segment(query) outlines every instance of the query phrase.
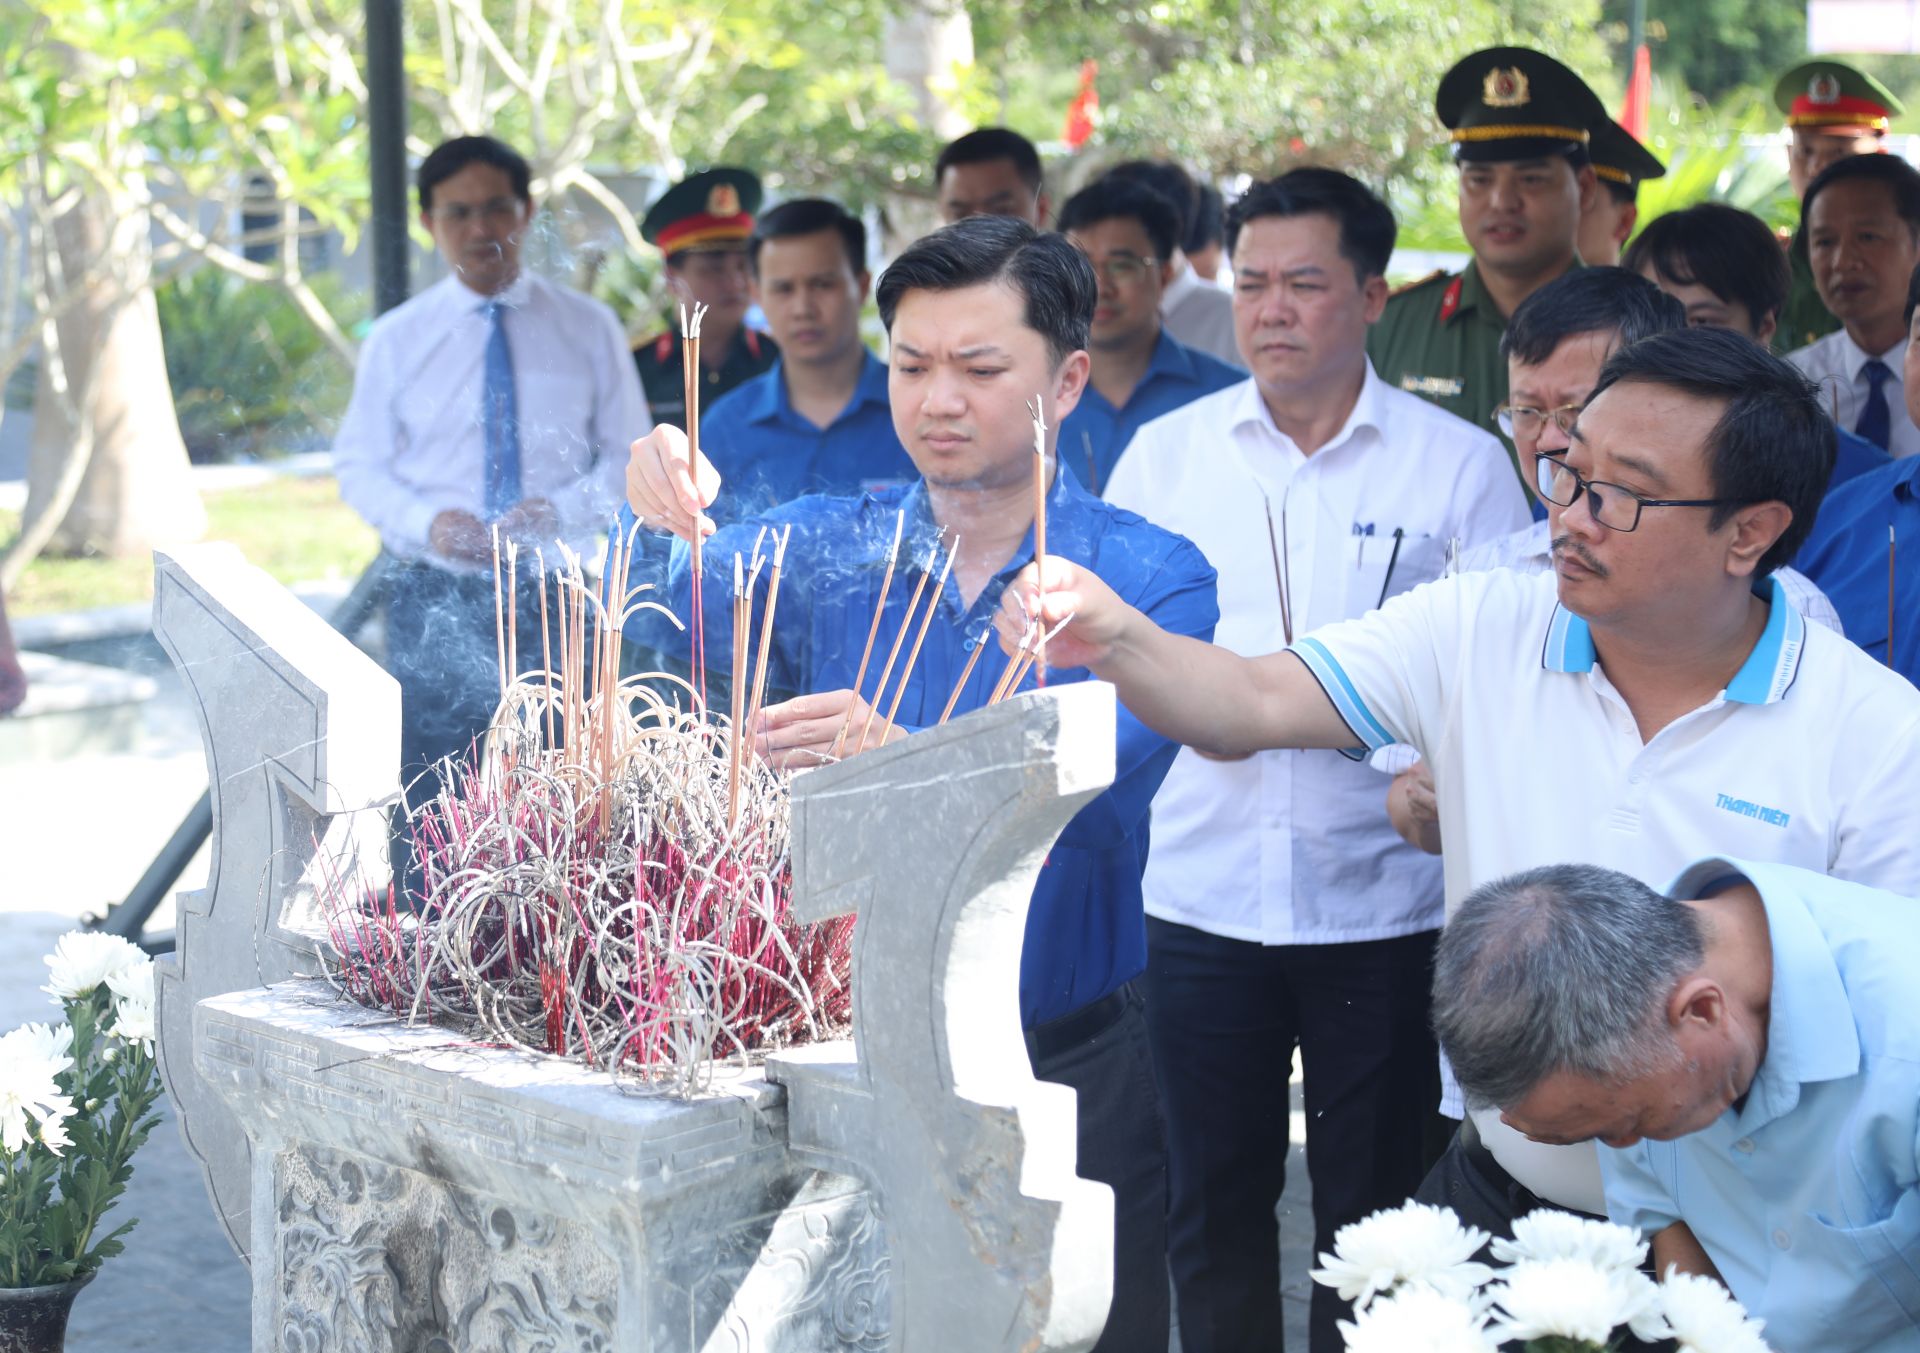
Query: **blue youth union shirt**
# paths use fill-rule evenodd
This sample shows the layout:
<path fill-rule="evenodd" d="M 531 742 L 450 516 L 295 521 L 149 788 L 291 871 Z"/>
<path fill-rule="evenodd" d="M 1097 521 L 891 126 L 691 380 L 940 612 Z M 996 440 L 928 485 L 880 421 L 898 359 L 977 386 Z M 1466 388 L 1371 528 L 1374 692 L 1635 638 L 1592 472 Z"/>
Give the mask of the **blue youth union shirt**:
<path fill-rule="evenodd" d="M 1891 654 L 1890 664 L 1910 681 L 1920 684 L 1920 457 L 1900 459 L 1831 490 L 1820 509 L 1811 535 L 1796 557 L 1794 564 L 1827 594 L 1841 618 L 1847 637 L 1878 661 L 1889 662 L 1889 527 L 1895 532 Z"/>
<path fill-rule="evenodd" d="M 701 418 L 701 448 L 722 476 L 725 497 L 715 506 L 737 518 L 810 494 L 851 495 L 911 482 L 918 474 L 894 431 L 888 399 L 888 370 L 870 353 L 864 353 L 860 378 L 850 401 L 824 429 L 815 425 L 793 408 L 784 379 L 784 358 L 717 401 Z"/>
<path fill-rule="evenodd" d="M 1140 427 L 1151 420 L 1213 392 L 1246 379 L 1246 373 L 1209 354 L 1179 343 L 1162 328 L 1148 367 L 1123 406 L 1117 408 L 1089 383 L 1077 407 L 1062 421 L 1057 444 L 1059 458 L 1072 469 L 1081 482 L 1098 492 L 1110 481 L 1112 470 Z"/>
<path fill-rule="evenodd" d="M 769 659 L 769 692 L 810 693 L 851 688 L 872 617 L 898 513 L 906 518 L 901 554 L 862 693 L 869 699 L 937 533 L 923 483 L 852 497 L 808 496 L 722 529 L 703 546 L 706 660 L 711 674 L 730 672 L 733 555 L 749 557 L 760 528 L 791 528 Z M 1149 806 L 1178 749 L 1120 707 L 1117 712 L 1116 779 L 1111 787 L 1074 816 L 1047 857 L 1032 895 L 1021 962 L 1021 1016 L 1027 1029 L 1071 1012 L 1117 989 L 1146 966 L 1141 876 L 1149 847 Z M 1048 498 L 1048 552 L 1086 566 L 1162 628 L 1210 642 L 1218 616 L 1214 570 L 1192 543 L 1095 498 L 1063 469 Z M 991 628 L 1005 586 L 1033 556 L 1032 531 L 969 607 L 950 577 L 899 707 L 897 721 L 910 730 L 935 724 L 976 645 L 993 646 L 975 666 L 955 706 L 955 717 L 984 705 L 1006 667 Z M 686 661 L 688 635 L 648 611 L 630 622 L 627 634 L 636 641 Z M 683 618 L 691 605 L 691 550 L 675 541 L 664 600 Z M 751 632 L 757 639 L 769 576 L 762 570 Z M 1047 679 L 1056 684 L 1090 679 L 1086 671 L 1053 669 Z M 632 512 L 623 506 L 619 530 L 632 530 Z M 1031 672 L 1020 689 L 1034 688 Z"/>

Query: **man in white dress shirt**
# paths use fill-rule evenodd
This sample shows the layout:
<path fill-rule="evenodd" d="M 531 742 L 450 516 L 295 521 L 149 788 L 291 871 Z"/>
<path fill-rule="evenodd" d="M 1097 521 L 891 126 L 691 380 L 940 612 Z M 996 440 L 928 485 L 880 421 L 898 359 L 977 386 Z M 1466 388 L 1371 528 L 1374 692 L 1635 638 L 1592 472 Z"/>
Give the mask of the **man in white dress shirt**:
<path fill-rule="evenodd" d="M 1236 343 L 1236 325 L 1230 295 L 1198 276 L 1182 250 L 1175 250 L 1171 259 L 1172 273 L 1161 294 L 1160 309 L 1166 331 L 1185 346 L 1203 351 L 1232 366 L 1243 366 L 1243 360 Z M 1167 198 L 1180 213 L 1182 239 L 1203 206 L 1198 184 L 1182 166 L 1172 161 L 1128 161 L 1109 170 L 1108 174 L 1140 182 Z"/>
<path fill-rule="evenodd" d="M 1813 278 L 1821 300 L 1844 327 L 1788 355 L 1789 359 L 1821 387 L 1823 399 L 1837 423 L 1900 458 L 1920 453 L 1920 430 L 1907 414 L 1902 389 L 1904 355 L 1908 340 L 1904 315 L 1905 283 L 1920 259 L 1920 171 L 1893 155 L 1868 155 L 1843 158 L 1822 171 L 1807 188 L 1803 206 Z"/>
<path fill-rule="evenodd" d="M 364 343 L 351 400 L 333 448 L 342 497 L 377 530 L 397 564 L 389 570 L 388 663 L 402 690 L 402 773 L 414 805 L 436 792 L 438 759 L 463 752 L 491 719 L 499 694 L 492 567 L 493 533 L 520 546 L 522 656 L 539 653 L 537 548 L 550 570 L 559 564 L 562 543 L 584 554 L 623 500 L 626 448 L 651 422 L 620 324 L 606 305 L 520 269 L 521 242 L 532 215 L 529 165 L 519 154 L 491 137 L 462 137 L 430 152 L 417 173 L 422 220 L 447 264 L 449 275 L 377 320 Z"/>
<path fill-rule="evenodd" d="M 1427 1023 L 1426 976 L 1443 911 L 1440 864 L 1397 840 L 1383 809 L 1384 776 L 1335 752 L 1278 750 L 1226 762 L 1183 750 L 1153 802 L 1153 844 L 1143 882 L 1148 920 L 1148 1016 L 1169 1130 L 1169 1236 L 1184 1348 L 1190 1353 L 1238 1353 L 1281 1346 L 1276 1209 L 1284 1181 L 1289 1115 L 1287 1072 L 1296 1046 L 1302 1058 L 1317 1251 L 1331 1248 L 1335 1230 L 1412 1193 L 1425 1169 L 1423 1134 L 1437 1096 L 1436 1050 Z M 1301 169 L 1250 189 L 1226 219 L 1239 347 L 1251 377 L 1145 424 L 1120 459 L 1106 496 L 1197 543 L 1219 572 L 1219 644 L 1248 656 L 1275 650 L 1311 628 L 1366 612 L 1442 572 L 1449 542 L 1490 540 L 1527 520 L 1526 501 L 1494 436 L 1380 380 L 1366 357 L 1365 335 L 1388 295 L 1383 273 L 1397 232 L 1389 208 L 1353 178 L 1329 169 Z M 1311 1313 L 1313 1349 L 1339 1350 L 1337 1294 L 1316 1288 Z"/>

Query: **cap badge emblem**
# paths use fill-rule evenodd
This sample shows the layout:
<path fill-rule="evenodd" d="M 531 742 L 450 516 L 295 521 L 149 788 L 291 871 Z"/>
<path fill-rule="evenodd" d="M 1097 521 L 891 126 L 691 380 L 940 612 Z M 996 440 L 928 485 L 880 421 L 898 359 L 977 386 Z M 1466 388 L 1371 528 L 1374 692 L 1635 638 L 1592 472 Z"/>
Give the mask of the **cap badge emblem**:
<path fill-rule="evenodd" d="M 708 215 L 719 216 L 732 216 L 740 214 L 742 209 L 739 193 L 735 186 L 729 183 L 722 183 L 713 187 L 707 197 L 706 208 Z"/>
<path fill-rule="evenodd" d="M 1501 108 L 1519 107 L 1530 102 L 1529 79 L 1519 67 L 1493 68 L 1486 76 L 1483 85 L 1483 101 L 1488 107 Z"/>
<path fill-rule="evenodd" d="M 1840 81 L 1830 73 L 1822 72 L 1811 77 L 1808 86 L 1808 97 L 1814 103 L 1820 105 L 1832 104 L 1839 100 L 1841 93 Z"/>

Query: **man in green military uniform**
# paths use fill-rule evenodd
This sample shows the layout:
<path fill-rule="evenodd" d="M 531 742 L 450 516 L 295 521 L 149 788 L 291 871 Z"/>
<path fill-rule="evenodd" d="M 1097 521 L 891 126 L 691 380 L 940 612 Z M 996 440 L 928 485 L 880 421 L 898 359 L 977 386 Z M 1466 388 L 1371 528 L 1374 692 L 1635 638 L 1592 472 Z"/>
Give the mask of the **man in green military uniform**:
<path fill-rule="evenodd" d="M 653 204 L 642 223 L 641 236 L 665 253 L 665 278 L 676 307 L 707 306 L 701 329 L 701 405 L 704 409 L 733 388 L 769 369 L 780 354 L 772 339 L 746 326 L 745 317 L 750 304 L 751 275 L 747 247 L 763 192 L 758 177 L 743 169 L 721 167 L 698 173 L 673 186 Z M 680 327 L 677 314 L 665 329 L 634 344 L 634 358 L 654 421 L 684 429 L 686 419 Z"/>
<path fill-rule="evenodd" d="M 1459 174 L 1459 219 L 1473 258 L 1460 274 L 1438 273 L 1397 291 L 1371 331 L 1367 350 L 1381 378 L 1398 388 L 1420 395 L 1481 428 L 1494 428 L 1494 411 L 1507 397 L 1507 368 L 1498 348 L 1509 314 L 1535 290 L 1580 264 L 1575 242 L 1581 216 L 1599 189 L 1587 152 L 1591 128 L 1607 117 L 1604 108 L 1578 75 L 1536 50 L 1502 47 L 1479 51 L 1459 62 L 1441 81 L 1434 106 L 1450 133 Z"/>
<path fill-rule="evenodd" d="M 1788 176 L 1796 201 L 1802 199 L 1809 184 L 1829 165 L 1847 156 L 1882 152 L 1890 119 L 1905 112 L 1902 103 L 1874 78 L 1837 60 L 1810 60 L 1782 74 L 1774 90 L 1775 103 L 1785 117 L 1790 134 Z M 1792 285 L 1774 336 L 1775 351 L 1784 352 L 1798 349 L 1841 327 L 1821 302 L 1813 282 L 1803 221 L 1788 245 Z"/>
<path fill-rule="evenodd" d="M 1600 188 L 1582 215 L 1577 235 L 1578 251 L 1583 264 L 1597 266 L 1618 266 L 1627 239 L 1632 235 L 1638 216 L 1637 193 L 1641 181 L 1664 176 L 1667 168 L 1624 127 L 1608 117 L 1590 128 L 1589 157 Z"/>

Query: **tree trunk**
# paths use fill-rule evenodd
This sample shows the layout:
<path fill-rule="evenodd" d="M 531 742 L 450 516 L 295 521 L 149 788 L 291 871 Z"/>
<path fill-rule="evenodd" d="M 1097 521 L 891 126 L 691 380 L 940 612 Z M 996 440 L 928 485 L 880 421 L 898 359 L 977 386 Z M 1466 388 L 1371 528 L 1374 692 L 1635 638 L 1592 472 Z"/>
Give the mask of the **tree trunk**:
<path fill-rule="evenodd" d="M 84 475 L 47 545 L 58 554 L 133 555 L 160 545 L 198 539 L 206 530 L 205 511 L 194 489 L 174 409 L 151 282 L 151 245 L 147 215 L 135 205 L 92 194 L 57 219 L 47 247 L 59 250 L 60 275 L 82 279 L 97 260 L 110 255 L 117 265 L 57 320 L 66 378 L 64 392 L 56 383 L 53 363 L 42 359 L 35 396 L 25 521 L 61 509 L 59 487 L 70 458 L 91 448 Z"/>
<path fill-rule="evenodd" d="M 906 0 L 888 11 L 883 38 L 885 72 L 913 92 L 921 121 L 946 141 L 972 129 L 956 98 L 956 80 L 975 60 L 970 17 L 963 0 Z M 941 223 L 928 197 L 895 193 L 888 197 L 888 249 L 893 249 L 924 234 Z"/>

